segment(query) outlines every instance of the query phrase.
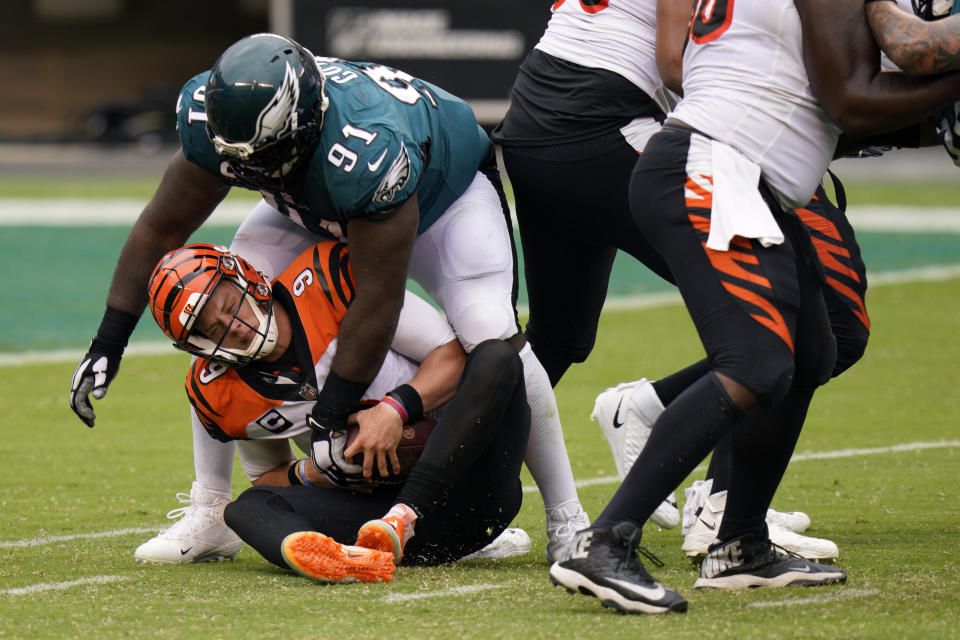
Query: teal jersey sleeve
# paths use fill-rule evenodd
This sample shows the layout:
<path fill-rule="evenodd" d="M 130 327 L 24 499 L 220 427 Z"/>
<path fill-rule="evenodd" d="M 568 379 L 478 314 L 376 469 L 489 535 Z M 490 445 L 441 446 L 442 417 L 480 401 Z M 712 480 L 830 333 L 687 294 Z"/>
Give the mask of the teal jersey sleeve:
<path fill-rule="evenodd" d="M 207 121 L 204 100 L 205 83 L 210 71 L 204 71 L 190 79 L 181 90 L 177 103 L 177 128 L 184 154 L 187 159 L 223 179 L 219 169 L 220 162 L 206 131 Z"/>

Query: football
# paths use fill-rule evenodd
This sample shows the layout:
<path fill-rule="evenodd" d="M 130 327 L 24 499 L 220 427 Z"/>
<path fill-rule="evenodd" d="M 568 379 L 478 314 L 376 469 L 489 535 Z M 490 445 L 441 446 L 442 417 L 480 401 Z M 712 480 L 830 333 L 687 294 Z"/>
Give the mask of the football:
<path fill-rule="evenodd" d="M 423 451 L 429 437 L 437 422 L 430 417 L 425 417 L 411 425 L 404 425 L 401 440 L 396 449 L 401 468 L 400 474 L 393 474 L 386 478 L 381 478 L 379 471 L 375 465 L 373 472 L 374 478 L 385 483 L 398 483 L 404 480 Z M 356 438 L 359 432 L 359 425 L 353 425 L 348 428 L 345 447 L 349 448 Z M 356 464 L 362 464 L 364 454 L 360 453 L 354 456 L 352 462 Z"/>

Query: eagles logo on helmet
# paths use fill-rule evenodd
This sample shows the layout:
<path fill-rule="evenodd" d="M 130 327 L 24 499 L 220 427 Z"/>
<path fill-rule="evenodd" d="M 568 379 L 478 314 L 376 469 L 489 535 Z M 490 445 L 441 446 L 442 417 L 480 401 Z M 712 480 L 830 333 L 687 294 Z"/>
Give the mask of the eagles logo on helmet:
<path fill-rule="evenodd" d="M 148 284 L 149 304 L 152 315 L 163 332 L 173 340 L 175 347 L 201 357 L 231 365 L 245 364 L 270 354 L 277 342 L 277 326 L 273 319 L 272 292 L 262 273 L 258 272 L 250 263 L 221 246 L 206 244 L 192 244 L 169 252 L 163 256 L 151 276 Z M 253 339 L 246 348 L 232 348 L 224 346 L 227 332 L 216 342 L 194 330 L 194 325 L 215 288 L 220 284 L 238 288 L 241 295 L 233 314 L 234 321 L 243 322 L 239 316 L 245 304 L 251 310 L 258 326 L 248 325 L 253 333 Z"/>
<path fill-rule="evenodd" d="M 207 81 L 205 91 L 208 135 L 218 153 L 238 179 L 260 186 L 263 181 L 279 182 L 295 168 L 301 158 L 310 154 L 315 146 L 329 102 L 325 89 L 325 80 L 312 53 L 294 41 L 274 34 L 264 33 L 249 36 L 229 47 L 214 64 Z"/>
<path fill-rule="evenodd" d="M 915 14 L 919 17 L 927 21 L 939 20 L 955 13 L 960 9 L 960 0 L 910 0 Z"/>

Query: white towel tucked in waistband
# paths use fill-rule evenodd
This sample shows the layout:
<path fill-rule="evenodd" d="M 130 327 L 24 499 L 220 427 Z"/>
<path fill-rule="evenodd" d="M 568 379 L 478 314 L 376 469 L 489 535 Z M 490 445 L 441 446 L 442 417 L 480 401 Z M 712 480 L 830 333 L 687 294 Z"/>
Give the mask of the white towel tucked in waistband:
<path fill-rule="evenodd" d="M 758 239 L 764 247 L 783 243 L 784 236 L 758 189 L 761 168 L 729 145 L 713 140 L 711 146 L 713 177 L 713 201 L 709 236 L 706 244 L 707 248 L 720 251 L 727 251 L 733 236 Z"/>

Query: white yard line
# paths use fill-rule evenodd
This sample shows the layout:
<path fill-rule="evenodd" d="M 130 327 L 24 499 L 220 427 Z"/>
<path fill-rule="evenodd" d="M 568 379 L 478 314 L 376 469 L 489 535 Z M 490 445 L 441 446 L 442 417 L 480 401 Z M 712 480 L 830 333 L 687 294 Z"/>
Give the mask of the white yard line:
<path fill-rule="evenodd" d="M 0 226 L 126 225 L 132 225 L 147 201 L 135 198 L 88 199 L 79 198 L 0 198 Z M 960 232 L 960 207 L 931 207 L 888 205 L 850 205 L 847 210 L 848 218 L 857 230 L 912 232 Z M 252 198 L 229 198 L 217 207 L 207 224 L 239 224 L 249 213 L 257 201 Z"/>
<path fill-rule="evenodd" d="M 797 453 L 791 458 L 791 462 L 845 458 L 932 449 L 955 448 L 960 448 L 960 439 L 936 442 L 915 442 L 881 447 L 837 450 L 833 451 Z M 580 480 L 574 482 L 578 488 L 607 484 L 618 483 L 619 479 L 614 476 L 605 476 Z M 523 485 L 523 493 L 536 493 L 539 489 L 534 485 Z M 701 465 L 694 471 L 701 471 L 706 469 L 706 465 Z"/>
<path fill-rule="evenodd" d="M 395 593 L 389 594 L 381 598 L 381 601 L 393 603 L 429 598 L 449 596 L 456 596 L 499 588 L 503 588 L 503 585 L 487 584 L 466 586 L 434 591 L 419 592 L 406 594 Z"/>
<path fill-rule="evenodd" d="M 162 527 L 148 527 L 126 528 L 105 531 L 41 537 L 15 541 L 0 541 L 0 548 L 19 548 L 40 546 L 60 542 L 120 536 L 129 534 L 154 533 L 158 532 Z"/>
<path fill-rule="evenodd" d="M 833 451 L 799 453 L 793 456 L 792 462 L 800 461 L 834 459 L 934 449 L 953 448 L 960 448 L 960 439 L 936 442 L 915 442 L 881 447 L 837 450 Z M 111 537 L 137 533 L 155 533 L 163 527 L 159 525 L 155 527 L 141 527 L 33 538 L 13 541 L 0 541 L 0 548 L 14 548 L 31 547 L 76 540 Z M 616 476 L 602 476 L 580 480 L 575 483 L 578 488 L 615 483 L 620 482 Z M 523 487 L 523 493 L 535 493 L 538 489 L 533 485 L 527 485 Z M 706 469 L 704 465 L 697 469 Z"/>
<path fill-rule="evenodd" d="M 935 282 L 960 278 L 960 265 L 944 265 L 923 267 L 892 272 L 868 273 L 868 278 L 871 287 L 900 284 L 912 282 Z M 19 353 L 0 353 L 0 368 L 54 363 L 77 362 L 84 356 L 85 351 L 77 350 L 58 350 L 54 351 L 31 351 Z M 635 296 L 610 297 L 604 305 L 604 311 L 615 311 L 654 308 L 676 305 L 682 302 L 680 296 L 674 292 Z M 169 343 L 163 342 L 145 342 L 131 344 L 125 351 L 125 357 L 167 355 L 174 352 Z M 520 310 L 521 315 L 526 315 L 527 309 L 521 305 Z"/>
<path fill-rule="evenodd" d="M 0 226 L 97 226 L 108 225 L 131 226 L 146 204 L 145 200 L 125 198 L 101 200 L 93 199 L 52 199 L 0 199 Z M 250 212 L 257 202 L 253 199 L 247 200 L 240 199 L 235 201 L 224 201 L 214 212 L 205 224 L 217 225 L 238 225 Z"/>
<path fill-rule="evenodd" d="M 750 608 L 788 607 L 801 605 L 829 603 L 830 602 L 854 599 L 875 595 L 880 592 L 875 590 L 852 589 L 848 589 L 832 593 L 802 598 L 795 598 L 772 601 L 760 601 L 747 604 L 746 606 Z"/>
<path fill-rule="evenodd" d="M 51 583 L 40 583 L 23 587 L 0 590 L 0 595 L 27 595 L 47 591 L 63 590 L 76 586 L 94 584 L 102 584 L 128 580 L 132 576 L 102 575 L 98 576 L 63 582 Z"/>

